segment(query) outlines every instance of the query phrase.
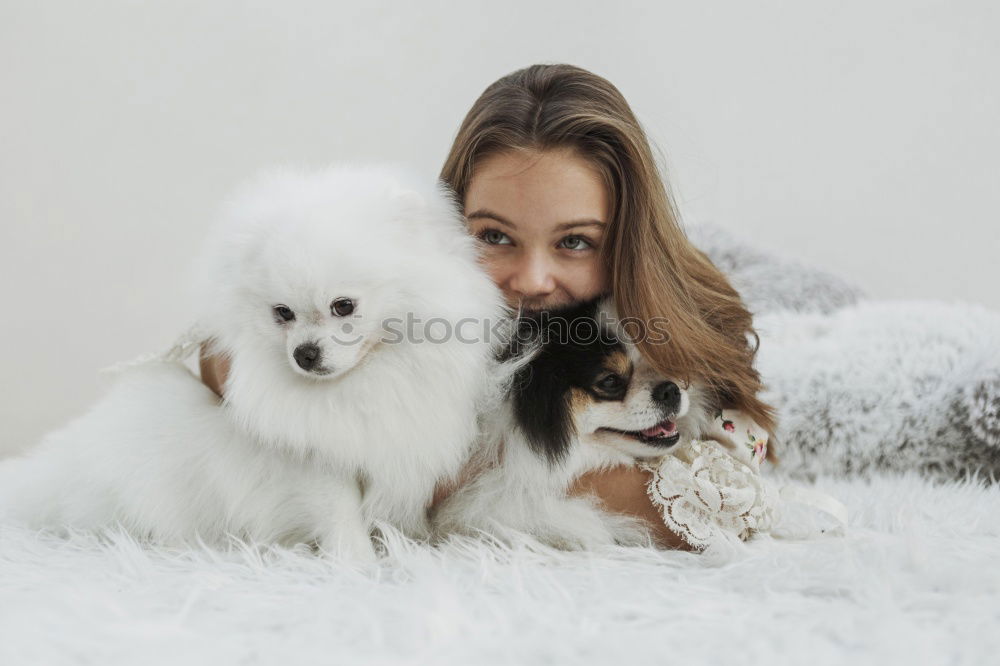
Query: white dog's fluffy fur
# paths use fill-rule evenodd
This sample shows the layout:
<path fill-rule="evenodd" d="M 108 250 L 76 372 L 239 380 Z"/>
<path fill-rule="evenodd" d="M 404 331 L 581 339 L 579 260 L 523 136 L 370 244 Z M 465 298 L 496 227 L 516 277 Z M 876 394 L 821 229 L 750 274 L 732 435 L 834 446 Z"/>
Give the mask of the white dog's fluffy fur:
<path fill-rule="evenodd" d="M 8 520 L 39 526 L 96 528 L 118 522 L 140 536 L 168 543 L 224 543 L 230 536 L 283 543 L 316 542 L 322 549 L 365 560 L 375 556 L 368 533 L 374 521 L 386 521 L 415 538 L 427 535 L 426 509 L 438 482 L 456 475 L 477 435 L 477 412 L 487 393 L 493 345 L 483 334 L 483 322 L 496 322 L 507 315 L 500 292 L 477 263 L 477 250 L 453 199 L 442 186 L 394 166 L 344 165 L 314 171 L 279 169 L 263 174 L 231 198 L 202 255 L 200 280 L 204 303 L 200 324 L 215 349 L 231 360 L 222 402 L 180 363 L 147 363 L 128 370 L 98 405 L 23 457 L 0 464 L 0 512 Z M 343 317 L 332 310 L 333 300 L 350 298 L 355 311 Z M 315 367 L 304 367 L 295 354 L 311 344 Z M 275 306 L 287 308 L 295 318 L 286 322 Z"/>

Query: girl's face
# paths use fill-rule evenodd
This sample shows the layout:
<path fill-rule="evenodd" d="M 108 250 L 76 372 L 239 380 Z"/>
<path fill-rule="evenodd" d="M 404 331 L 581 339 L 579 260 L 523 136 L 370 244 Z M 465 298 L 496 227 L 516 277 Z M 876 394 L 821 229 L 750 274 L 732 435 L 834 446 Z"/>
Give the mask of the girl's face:
<path fill-rule="evenodd" d="M 495 283 L 501 288 L 509 305 L 531 311 L 552 308 L 596 297 L 606 290 L 606 275 L 600 259 L 599 250 L 610 215 L 608 194 L 600 174 L 572 150 L 561 149 L 542 152 L 505 152 L 491 156 L 479 164 L 467 189 L 464 205 L 470 231 L 481 241 L 485 265 Z"/>

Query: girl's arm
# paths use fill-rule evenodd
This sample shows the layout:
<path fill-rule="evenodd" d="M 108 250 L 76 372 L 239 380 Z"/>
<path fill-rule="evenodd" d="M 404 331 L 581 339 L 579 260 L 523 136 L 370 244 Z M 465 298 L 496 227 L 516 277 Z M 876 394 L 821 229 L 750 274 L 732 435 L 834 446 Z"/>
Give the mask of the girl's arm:
<path fill-rule="evenodd" d="M 652 474 L 636 467 L 622 466 L 610 469 L 586 473 L 578 479 L 570 489 L 570 493 L 576 495 L 590 494 L 598 498 L 606 510 L 617 513 L 621 513 L 640 518 L 652 526 L 652 534 L 658 545 L 663 548 L 682 550 L 691 550 L 691 546 L 681 537 L 667 528 L 657 508 L 647 494 L 647 486 L 652 479 Z"/>
<path fill-rule="evenodd" d="M 662 548 L 680 550 L 693 550 L 689 543 L 677 534 L 667 528 L 661 516 L 647 494 L 646 488 L 653 475 L 636 467 L 622 466 L 605 470 L 587 473 L 577 479 L 570 489 L 572 495 L 591 495 L 597 498 L 607 511 L 624 514 L 642 519 L 652 527 L 651 533 L 658 546 Z M 457 482 L 443 482 L 438 485 L 432 501 L 432 508 L 446 498 L 473 475 L 469 470 L 464 470 Z"/>

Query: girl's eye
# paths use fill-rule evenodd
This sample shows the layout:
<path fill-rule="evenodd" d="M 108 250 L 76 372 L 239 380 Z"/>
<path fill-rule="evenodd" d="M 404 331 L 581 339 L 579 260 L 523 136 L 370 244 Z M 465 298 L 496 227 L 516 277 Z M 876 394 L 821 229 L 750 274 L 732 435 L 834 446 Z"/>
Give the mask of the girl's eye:
<path fill-rule="evenodd" d="M 331 313 L 337 316 L 347 316 L 354 312 L 356 306 L 354 300 L 344 297 L 334 299 L 331 304 Z"/>
<path fill-rule="evenodd" d="M 495 229 L 486 229 L 479 234 L 478 237 L 487 244 L 493 245 L 510 244 L 510 240 L 506 234 Z"/>
<path fill-rule="evenodd" d="M 280 322 L 289 322 L 295 320 L 295 314 L 291 309 L 284 305 L 277 305 L 272 308 L 272 310 L 276 318 Z"/>
<path fill-rule="evenodd" d="M 600 390 L 608 392 L 615 392 L 621 389 L 624 385 L 624 380 L 619 376 L 615 374 L 609 374 L 600 380 L 596 385 Z"/>
<path fill-rule="evenodd" d="M 581 236 L 568 236 L 560 241 L 560 247 L 571 250 L 584 250 L 593 247 L 589 240 Z"/>

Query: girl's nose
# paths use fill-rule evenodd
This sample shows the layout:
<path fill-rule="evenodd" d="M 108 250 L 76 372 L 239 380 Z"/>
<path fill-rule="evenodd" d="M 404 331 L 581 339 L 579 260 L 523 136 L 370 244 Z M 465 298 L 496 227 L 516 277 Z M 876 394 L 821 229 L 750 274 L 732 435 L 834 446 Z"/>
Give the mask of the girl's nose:
<path fill-rule="evenodd" d="M 556 285 L 552 263 L 547 257 L 538 253 L 528 253 L 517 267 L 509 282 L 509 288 L 523 298 L 528 299 L 543 297 L 548 295 L 555 291 Z"/>

